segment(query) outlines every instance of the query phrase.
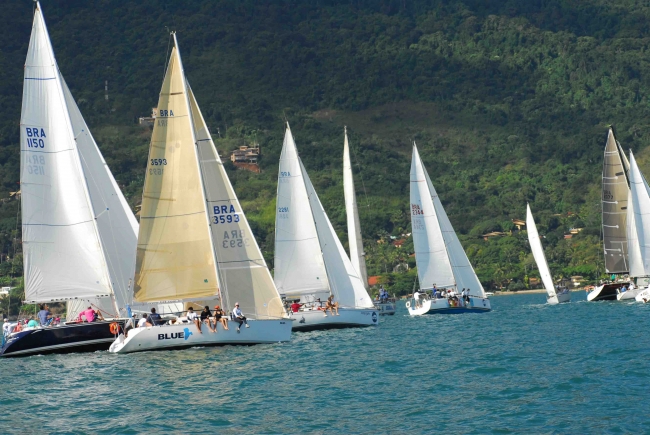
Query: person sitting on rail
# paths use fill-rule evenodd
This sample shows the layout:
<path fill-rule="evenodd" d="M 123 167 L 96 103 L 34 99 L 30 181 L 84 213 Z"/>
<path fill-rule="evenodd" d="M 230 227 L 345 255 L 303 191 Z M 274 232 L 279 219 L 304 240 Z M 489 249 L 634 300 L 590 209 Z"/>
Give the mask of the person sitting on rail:
<path fill-rule="evenodd" d="M 194 311 L 192 307 L 189 307 L 186 315 L 187 319 L 195 324 L 200 334 L 201 333 L 202 334 L 200 321 L 199 320 L 198 316 Z"/>
<path fill-rule="evenodd" d="M 228 320 L 225 313 L 218 304 L 214 307 L 215 309 L 214 314 L 214 318 L 215 322 L 214 327 L 216 333 L 218 321 L 219 323 L 220 321 L 224 328 L 224 330 L 229 330 L 228 325 Z"/>
<path fill-rule="evenodd" d="M 246 325 L 246 328 L 249 328 L 246 317 L 243 314 L 240 308 L 239 309 L 239 304 L 240 303 L 236 302 L 235 307 L 232 312 L 233 316 L 233 320 L 237 322 L 240 325 L 237 327 L 237 331 L 239 334 L 241 325 L 244 324 Z"/>
<path fill-rule="evenodd" d="M 326 304 L 325 310 L 326 312 L 329 308 L 331 314 L 333 315 L 335 310 L 337 316 L 339 315 L 338 310 L 339 306 L 339 302 L 334 302 L 334 296 L 333 294 L 328 297 Z"/>
<path fill-rule="evenodd" d="M 208 329 L 212 332 L 217 332 L 216 329 L 214 331 L 211 327 L 211 320 L 210 322 L 211 312 L 208 305 L 206 305 L 200 314 L 200 323 L 204 323 L 208 325 Z"/>

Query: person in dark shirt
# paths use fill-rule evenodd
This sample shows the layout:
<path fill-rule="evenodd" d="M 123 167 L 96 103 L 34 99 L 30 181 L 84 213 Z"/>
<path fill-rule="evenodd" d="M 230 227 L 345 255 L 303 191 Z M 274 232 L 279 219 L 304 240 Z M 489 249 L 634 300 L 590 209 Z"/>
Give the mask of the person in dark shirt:
<path fill-rule="evenodd" d="M 206 324 L 211 332 L 216 332 L 216 326 L 214 330 L 213 328 L 212 330 L 210 318 L 211 316 L 211 312 L 209 308 L 210 307 L 206 305 L 200 314 L 200 322 Z"/>
<path fill-rule="evenodd" d="M 161 320 L 161 316 L 157 313 L 155 308 L 151 308 L 151 313 L 148 317 L 148 322 L 152 324 L 152 326 L 155 326 L 160 324 Z"/>

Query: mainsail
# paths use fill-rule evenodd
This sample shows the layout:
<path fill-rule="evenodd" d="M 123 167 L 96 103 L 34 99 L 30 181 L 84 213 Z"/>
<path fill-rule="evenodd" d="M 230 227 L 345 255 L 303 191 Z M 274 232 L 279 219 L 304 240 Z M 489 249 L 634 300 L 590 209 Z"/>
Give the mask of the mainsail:
<path fill-rule="evenodd" d="M 321 204 L 305 169 L 300 161 L 290 129 L 287 124 L 283 149 L 281 154 L 276 215 L 275 283 L 283 294 L 313 296 L 322 297 L 319 293 L 327 295 L 331 292 L 343 307 L 373 308 L 372 301 L 339 240 Z"/>
<path fill-rule="evenodd" d="M 552 277 L 544 252 L 532 213 L 529 204 L 527 204 L 527 210 L 526 225 L 529 243 L 535 260 L 539 270 L 542 281 L 549 297 L 555 296 L 556 292 L 553 283 Z"/>
<path fill-rule="evenodd" d="M 630 152 L 630 169 L 629 173 L 630 189 L 627 213 L 627 228 L 629 264 L 631 277 L 646 277 L 650 276 L 650 188 L 645 178 L 639 169 L 632 152 Z"/>
<path fill-rule="evenodd" d="M 485 298 L 485 292 L 471 265 L 449 220 L 419 155 L 417 148 L 414 142 L 410 178 L 410 193 L 412 230 L 420 288 L 429 289 L 435 285 L 439 287 L 455 287 L 459 290 L 463 288 L 469 289 L 470 295 Z"/>
<path fill-rule="evenodd" d="M 23 249 L 25 274 L 25 296 L 27 302 L 40 302 L 60 300 L 88 300 L 113 315 L 129 303 L 128 286 L 132 277 L 137 226 L 135 219 L 107 166 L 58 68 L 39 3 L 37 3 L 26 62 L 21 119 L 21 174 Z M 68 317 L 74 316 L 74 309 L 68 312 Z M 100 299 L 111 296 L 113 300 Z"/>
<path fill-rule="evenodd" d="M 629 271 L 628 258 L 628 253 L 626 221 L 628 202 L 629 181 L 627 173 L 629 168 L 629 164 L 620 146 L 615 139 L 612 129 L 610 129 L 604 154 L 602 182 L 602 220 L 605 266 L 607 273 L 625 273 Z"/>
<path fill-rule="evenodd" d="M 361 233 L 360 224 L 351 163 L 348 142 L 347 129 L 345 129 L 344 136 L 343 175 L 345 203 L 346 207 L 349 248 L 350 252 L 350 259 L 355 270 L 362 281 L 367 291 L 368 287 L 368 281 L 365 257 Z"/>
<path fill-rule="evenodd" d="M 228 307 L 239 301 L 246 315 L 258 319 L 268 317 L 284 317 L 284 309 L 268 269 L 224 169 L 193 93 L 185 77 L 177 41 L 174 33 L 174 44 L 159 99 L 158 112 L 151 143 L 144 188 L 138 244 L 134 297 L 137 302 L 192 301 L 211 299 L 218 295 Z"/>

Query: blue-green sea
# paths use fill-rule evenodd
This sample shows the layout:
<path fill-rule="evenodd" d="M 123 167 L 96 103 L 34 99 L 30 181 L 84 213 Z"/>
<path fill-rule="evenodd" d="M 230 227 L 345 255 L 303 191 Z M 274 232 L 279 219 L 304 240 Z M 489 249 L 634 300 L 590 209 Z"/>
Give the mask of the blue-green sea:
<path fill-rule="evenodd" d="M 291 343 L 246 347 L 195 348 L 186 350 L 114 355 L 104 352 L 45 356 L 0 360 L 4 393 L 0 398 L 0 432 L 5 433 L 85 433 L 102 434 L 157 433 L 278 434 L 469 433 L 530 434 L 650 433 L 650 304 L 604 302 L 587 303 L 583 292 L 573 292 L 572 303 L 548 307 L 543 294 L 492 297 L 493 312 L 482 314 L 409 317 L 402 301 L 395 317 L 382 317 L 378 328 L 338 330 L 294 334 Z"/>

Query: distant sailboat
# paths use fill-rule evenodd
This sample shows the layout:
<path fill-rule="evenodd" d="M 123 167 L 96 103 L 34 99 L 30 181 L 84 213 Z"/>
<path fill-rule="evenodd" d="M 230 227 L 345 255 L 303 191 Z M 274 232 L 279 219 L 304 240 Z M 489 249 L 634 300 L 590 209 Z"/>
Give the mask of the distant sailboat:
<path fill-rule="evenodd" d="M 627 216 L 629 185 L 628 174 L 630 165 L 620 145 L 616 140 L 612 129 L 610 127 L 604 154 L 602 180 L 602 222 L 605 268 L 607 273 L 623 275 L 629 273 L 627 234 Z M 616 300 L 620 288 L 626 284 L 623 282 L 614 282 L 600 285 L 587 295 L 587 301 Z"/>
<path fill-rule="evenodd" d="M 222 164 L 184 72 L 175 32 L 172 51 L 157 107 L 159 111 L 153 131 L 144 185 L 137 253 L 134 300 L 140 303 L 198 302 L 218 298 L 225 309 L 232 309 L 238 301 L 250 327 L 239 331 L 231 320 L 230 329 L 211 332 L 202 323 L 201 331 L 181 317 L 176 323 L 129 330 L 128 337 L 120 335 L 110 348 L 111 352 L 120 353 L 208 345 L 274 343 L 290 340 L 291 326 L 271 276 Z"/>
<path fill-rule="evenodd" d="M 411 315 L 418 315 L 440 313 L 481 312 L 490 310 L 491 306 L 482 286 L 471 265 L 449 220 L 419 155 L 417 148 L 414 142 L 410 176 L 410 196 L 412 231 L 421 293 L 406 304 Z M 433 289 L 446 291 L 446 297 L 442 297 L 436 292 L 430 296 L 428 291 Z M 467 298 L 462 298 L 462 290 L 468 291 Z"/>
<path fill-rule="evenodd" d="M 547 302 L 550 304 L 556 304 L 570 301 L 570 293 L 567 288 L 558 293 L 553 284 L 552 276 L 547 262 L 541 242 L 532 213 L 529 204 L 527 206 L 527 213 L 526 224 L 529 243 L 534 257 L 540 273 L 541 278 L 547 293 Z"/>
<path fill-rule="evenodd" d="M 306 330 L 377 325 L 378 315 L 362 281 L 343 248 L 320 202 L 308 175 L 299 157 L 291 131 L 287 125 L 279 167 L 276 216 L 275 247 L 275 282 L 280 293 L 288 300 L 297 301 L 290 313 L 294 321 L 294 330 Z M 339 304 L 338 315 L 330 311 L 328 316 L 325 312 L 325 300 L 331 296 Z"/>
<path fill-rule="evenodd" d="M 23 103 L 21 117 L 21 166 L 22 228 L 25 294 L 26 303 L 68 302 L 67 320 L 75 320 L 79 312 L 91 306 L 107 318 L 126 317 L 130 299 L 128 292 L 134 270 L 137 222 L 100 152 L 58 68 L 40 6 L 36 3 L 33 26 L 24 71 Z M 69 322 L 63 325 L 30 329 L 10 335 L 0 352 L 1 356 L 20 356 L 41 353 L 108 349 L 115 337 L 111 331 L 111 320 L 86 323 Z"/>
<path fill-rule="evenodd" d="M 347 132 L 347 127 L 344 131 L 343 175 L 344 191 L 347 219 L 348 236 L 350 255 L 350 259 L 355 270 L 363 283 L 366 290 L 368 290 L 368 280 L 365 256 L 362 239 L 354 184 Z M 395 300 L 392 298 L 374 301 L 374 304 L 379 311 L 380 315 L 391 315 L 395 314 L 396 308 Z"/>

